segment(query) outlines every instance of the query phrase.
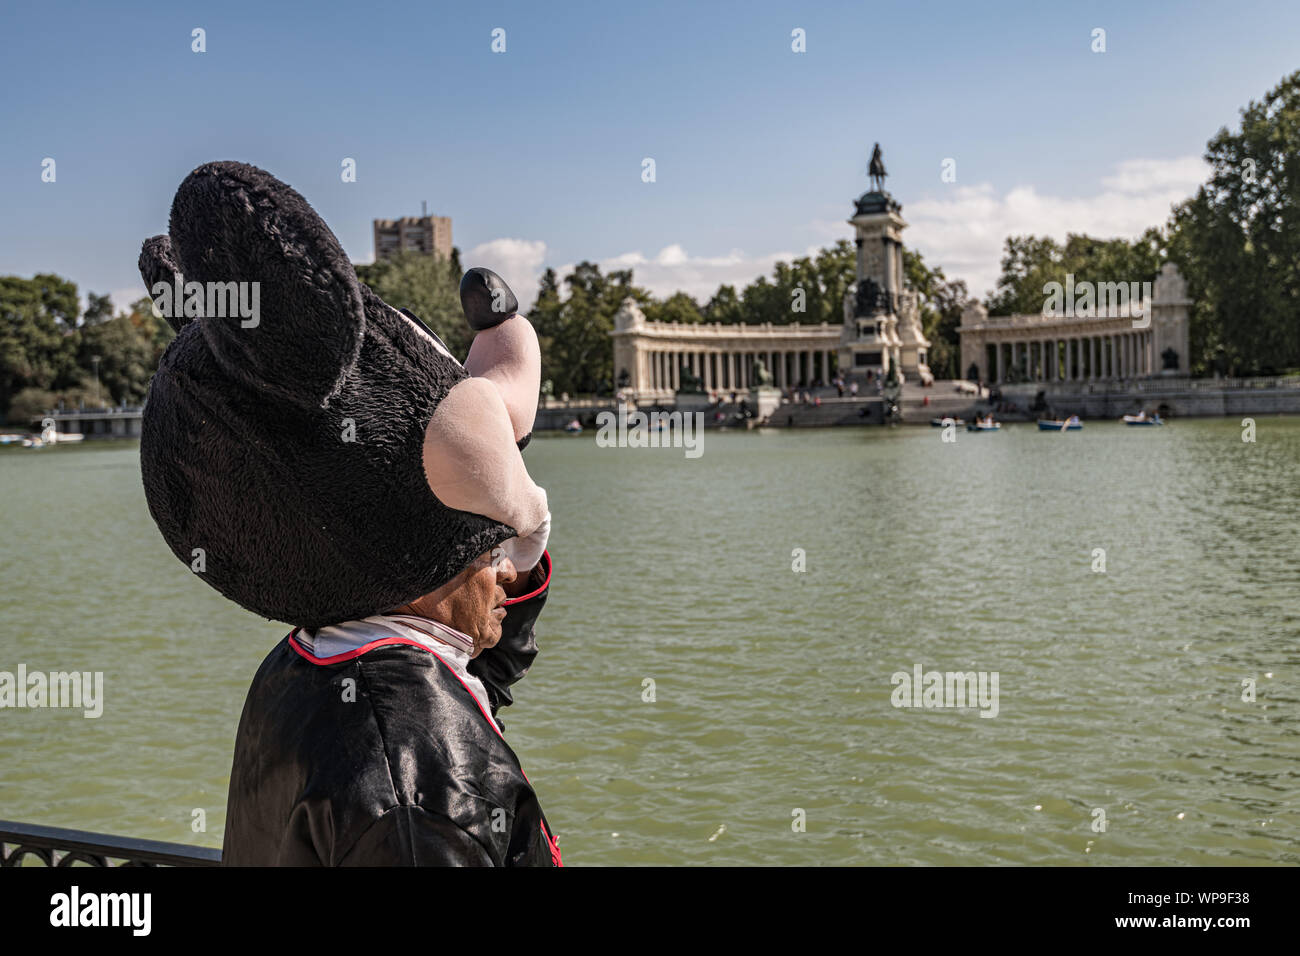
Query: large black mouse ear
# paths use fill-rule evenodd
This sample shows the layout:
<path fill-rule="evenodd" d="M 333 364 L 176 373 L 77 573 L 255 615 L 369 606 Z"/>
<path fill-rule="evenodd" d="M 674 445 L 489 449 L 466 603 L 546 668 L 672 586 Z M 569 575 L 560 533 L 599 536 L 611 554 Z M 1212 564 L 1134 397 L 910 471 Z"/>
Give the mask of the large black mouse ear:
<path fill-rule="evenodd" d="M 156 307 L 175 332 L 179 332 L 191 319 L 181 310 L 174 309 L 171 304 L 175 299 L 179 271 L 174 259 L 169 236 L 161 235 L 146 240 L 143 244 L 138 263 L 139 270 L 150 296 Z"/>
<path fill-rule="evenodd" d="M 336 395 L 359 356 L 366 322 L 359 282 L 348 258 L 330 229 L 298 192 L 261 169 L 236 162 L 215 162 L 196 168 L 179 187 L 172 207 L 170 227 L 175 263 L 185 281 L 186 315 L 198 310 L 202 333 L 218 363 L 231 378 L 261 392 L 270 392 L 298 404 L 323 405 Z M 202 305 L 195 310 L 193 296 L 202 296 Z"/>

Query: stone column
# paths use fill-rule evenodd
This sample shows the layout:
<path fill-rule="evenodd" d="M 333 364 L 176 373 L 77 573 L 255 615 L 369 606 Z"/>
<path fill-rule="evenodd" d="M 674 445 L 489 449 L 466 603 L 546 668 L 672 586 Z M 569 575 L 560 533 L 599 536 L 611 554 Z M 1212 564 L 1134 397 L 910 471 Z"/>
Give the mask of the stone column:
<path fill-rule="evenodd" d="M 999 340 L 995 342 L 996 356 L 996 377 L 995 381 L 1000 384 L 1004 381 L 1004 343 Z"/>

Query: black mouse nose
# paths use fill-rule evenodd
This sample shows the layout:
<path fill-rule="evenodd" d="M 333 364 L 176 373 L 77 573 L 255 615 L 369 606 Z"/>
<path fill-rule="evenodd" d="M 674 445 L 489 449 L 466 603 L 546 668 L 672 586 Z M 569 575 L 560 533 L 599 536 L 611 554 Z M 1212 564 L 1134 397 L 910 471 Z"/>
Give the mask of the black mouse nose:
<path fill-rule="evenodd" d="M 501 277 L 486 268 L 477 267 L 467 271 L 461 282 L 459 292 L 463 311 L 470 327 L 477 332 L 497 326 L 519 311 L 516 297 Z"/>

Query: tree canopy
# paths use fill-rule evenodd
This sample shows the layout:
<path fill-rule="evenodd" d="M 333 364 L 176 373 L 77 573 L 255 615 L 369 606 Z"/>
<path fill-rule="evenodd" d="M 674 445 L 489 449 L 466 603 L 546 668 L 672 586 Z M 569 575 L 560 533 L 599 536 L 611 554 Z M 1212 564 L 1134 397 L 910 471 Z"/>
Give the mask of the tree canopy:
<path fill-rule="evenodd" d="M 1170 253 L 1184 273 L 1194 305 L 1191 331 L 1193 356 L 1203 368 L 1219 364 L 1235 374 L 1270 373 L 1300 367 L 1300 73 L 1288 75 L 1259 101 L 1252 101 L 1242 110 L 1239 130 L 1221 129 L 1208 143 L 1205 158 L 1212 170 L 1208 182 L 1176 209 L 1170 223 Z"/>

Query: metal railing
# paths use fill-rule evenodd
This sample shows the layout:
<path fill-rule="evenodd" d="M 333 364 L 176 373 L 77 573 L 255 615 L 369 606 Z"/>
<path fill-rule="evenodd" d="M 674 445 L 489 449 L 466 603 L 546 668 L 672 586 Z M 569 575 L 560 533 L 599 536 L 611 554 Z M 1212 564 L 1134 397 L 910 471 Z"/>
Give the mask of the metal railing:
<path fill-rule="evenodd" d="M 99 867 L 220 866 L 221 852 L 217 849 L 142 839 L 129 838 L 54 827 L 18 823 L 0 820 L 0 867 L 17 867 L 25 865 L 24 861 L 33 858 L 50 867 L 69 867 L 79 864 Z"/>

